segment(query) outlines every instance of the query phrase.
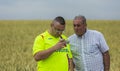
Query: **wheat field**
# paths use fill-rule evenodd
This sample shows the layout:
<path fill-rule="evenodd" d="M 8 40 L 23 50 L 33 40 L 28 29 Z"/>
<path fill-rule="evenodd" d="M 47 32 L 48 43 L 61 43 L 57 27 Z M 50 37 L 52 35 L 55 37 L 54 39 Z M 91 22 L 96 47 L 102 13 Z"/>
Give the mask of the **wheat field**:
<path fill-rule="evenodd" d="M 48 29 L 51 22 L 51 20 L 1 20 L 0 23 L 0 71 L 36 71 L 36 63 L 34 59 L 33 60 L 32 52 L 32 48 L 35 37 L 41 33 L 47 30 Z M 110 54 L 111 58 L 110 59 L 111 63 L 110 67 L 110 71 L 120 71 L 120 59 L 119 61 L 120 55 L 120 45 L 119 47 L 120 41 L 120 21 L 110 20 L 88 20 L 87 23 L 89 25 L 87 25 L 89 29 L 94 29 L 99 31 L 103 33 L 106 40 L 110 48 Z M 73 29 L 72 22 L 71 20 L 67 20 L 66 23 L 67 23 L 66 27 L 66 31 L 63 33 L 67 36 L 69 36 L 74 33 Z"/>

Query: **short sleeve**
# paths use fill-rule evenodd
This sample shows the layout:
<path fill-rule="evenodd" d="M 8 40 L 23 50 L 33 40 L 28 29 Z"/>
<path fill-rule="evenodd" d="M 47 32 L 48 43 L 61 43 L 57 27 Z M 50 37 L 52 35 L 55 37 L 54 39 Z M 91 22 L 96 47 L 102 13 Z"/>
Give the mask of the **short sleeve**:
<path fill-rule="evenodd" d="M 33 45 L 33 55 L 34 55 L 39 51 L 44 50 L 44 38 L 40 35 L 36 37 Z"/>
<path fill-rule="evenodd" d="M 69 44 L 67 45 L 68 51 L 68 57 L 71 58 L 72 58 L 72 54 L 70 49 L 70 45 Z"/>
<path fill-rule="evenodd" d="M 103 53 L 109 50 L 109 48 L 107 44 L 103 35 L 102 34 L 101 32 L 99 36 L 99 41 L 100 45 L 99 48 L 102 52 Z"/>

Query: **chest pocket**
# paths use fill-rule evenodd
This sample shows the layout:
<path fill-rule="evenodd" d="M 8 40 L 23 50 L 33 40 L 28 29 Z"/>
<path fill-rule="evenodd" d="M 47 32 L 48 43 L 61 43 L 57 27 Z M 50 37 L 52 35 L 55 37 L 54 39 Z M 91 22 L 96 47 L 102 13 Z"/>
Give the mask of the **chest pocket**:
<path fill-rule="evenodd" d="M 94 54 L 94 55 L 98 53 L 99 51 L 97 44 L 90 44 L 85 47 L 87 48 L 85 48 L 87 53 L 90 54 Z"/>

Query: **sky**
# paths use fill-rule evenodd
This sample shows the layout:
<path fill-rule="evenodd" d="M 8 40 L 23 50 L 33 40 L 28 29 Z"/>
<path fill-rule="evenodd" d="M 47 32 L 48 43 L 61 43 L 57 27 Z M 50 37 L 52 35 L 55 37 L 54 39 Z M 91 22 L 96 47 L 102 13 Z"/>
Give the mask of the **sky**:
<path fill-rule="evenodd" d="M 53 19 L 57 16 L 61 16 L 65 18 L 66 19 L 72 19 L 77 15 L 84 15 L 87 19 L 98 20 L 96 19 L 107 20 L 120 20 L 120 0 L 0 0 L 0 20 L 33 20 L 38 19 L 36 20 L 43 19 Z"/>

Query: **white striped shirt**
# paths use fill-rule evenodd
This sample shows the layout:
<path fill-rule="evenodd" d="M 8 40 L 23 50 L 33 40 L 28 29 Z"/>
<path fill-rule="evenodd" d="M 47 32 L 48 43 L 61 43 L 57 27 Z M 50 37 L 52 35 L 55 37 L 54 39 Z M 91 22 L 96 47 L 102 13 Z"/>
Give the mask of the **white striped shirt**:
<path fill-rule="evenodd" d="M 99 32 L 94 30 L 87 30 L 85 34 L 81 37 L 79 37 L 75 34 L 71 35 L 68 39 L 70 41 L 71 49 L 73 55 L 73 59 L 75 66 L 75 70 L 78 71 L 104 71 L 103 58 L 102 53 L 103 53 L 109 50 L 109 49 L 108 45 L 107 45 L 103 35 Z"/>

